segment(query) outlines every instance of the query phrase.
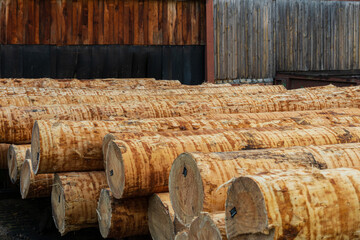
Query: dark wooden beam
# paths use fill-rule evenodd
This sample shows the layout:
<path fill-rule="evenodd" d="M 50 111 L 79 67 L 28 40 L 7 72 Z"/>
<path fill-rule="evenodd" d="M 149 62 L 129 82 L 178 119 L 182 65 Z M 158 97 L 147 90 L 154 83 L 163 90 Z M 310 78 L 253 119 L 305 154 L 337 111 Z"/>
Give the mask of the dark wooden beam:
<path fill-rule="evenodd" d="M 214 69 L 215 69 L 214 64 L 214 34 L 213 13 L 213 0 L 206 0 L 206 43 L 205 64 L 205 70 L 206 72 L 205 76 L 206 78 L 206 82 L 213 83 L 215 82 Z"/>

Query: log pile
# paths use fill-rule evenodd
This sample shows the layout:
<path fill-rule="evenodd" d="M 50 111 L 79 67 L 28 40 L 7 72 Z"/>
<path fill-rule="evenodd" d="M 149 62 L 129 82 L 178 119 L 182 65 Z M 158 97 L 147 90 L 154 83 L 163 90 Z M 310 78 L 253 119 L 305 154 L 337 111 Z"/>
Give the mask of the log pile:
<path fill-rule="evenodd" d="M 153 79 L 99 79 L 95 80 L 13 79 L 0 79 L 0 152 L 2 168 L 7 168 L 12 181 L 19 186 L 22 199 L 51 198 L 52 213 L 55 224 L 61 235 L 85 228 L 98 228 L 104 238 L 125 238 L 151 235 L 153 239 L 289 239 L 293 238 L 312 239 L 343 237 L 350 240 L 359 237 L 359 213 L 360 125 L 360 87 L 341 88 L 329 86 L 287 91 L 283 86 L 270 86 L 252 85 L 238 86 L 205 84 L 200 86 L 183 86 L 177 81 L 157 81 Z"/>

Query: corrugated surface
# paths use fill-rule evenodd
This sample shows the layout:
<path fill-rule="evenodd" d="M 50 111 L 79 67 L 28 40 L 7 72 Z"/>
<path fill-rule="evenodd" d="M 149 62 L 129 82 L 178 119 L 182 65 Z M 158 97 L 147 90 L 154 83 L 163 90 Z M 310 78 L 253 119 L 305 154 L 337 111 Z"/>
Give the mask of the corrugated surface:
<path fill-rule="evenodd" d="M 214 0 L 215 76 L 216 80 L 233 79 L 256 79 L 273 78 L 276 71 L 343 70 L 360 69 L 360 1 L 285 0 L 272 1 L 268 0 L 243 0 L 239 1 L 233 0 Z"/>
<path fill-rule="evenodd" d="M 234 0 L 214 0 L 214 9 L 215 67 L 215 79 L 263 78 L 273 77 L 275 73 L 274 56 L 274 23 L 275 13 L 274 9 L 275 3 L 271 0 L 244 0 L 240 1 Z"/>
<path fill-rule="evenodd" d="M 144 45 L 194 45 L 205 44 L 205 1 L 193 0 L 185 1 L 167 0 L 54 0 L 0 0 L 0 44 L 45 44 L 68 45 L 91 44 L 121 44 Z"/>
<path fill-rule="evenodd" d="M 313 0 L 309 1 L 299 0 L 276 0 L 277 13 L 276 32 L 276 42 L 277 56 L 276 65 L 278 71 L 296 71 L 319 70 L 341 70 L 360 69 L 360 33 L 359 29 L 360 15 L 360 2 L 344 1 L 323 1 Z"/>

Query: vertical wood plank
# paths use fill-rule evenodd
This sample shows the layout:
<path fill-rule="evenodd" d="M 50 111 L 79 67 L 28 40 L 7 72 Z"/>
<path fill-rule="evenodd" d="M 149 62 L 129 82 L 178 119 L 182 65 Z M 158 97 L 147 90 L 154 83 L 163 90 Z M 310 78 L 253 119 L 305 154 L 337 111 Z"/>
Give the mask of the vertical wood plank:
<path fill-rule="evenodd" d="M 183 45 L 183 36 L 182 38 L 183 33 L 182 20 L 183 16 L 182 11 L 182 6 L 183 2 L 179 1 L 176 1 L 176 19 L 175 23 L 176 41 L 176 45 Z"/>

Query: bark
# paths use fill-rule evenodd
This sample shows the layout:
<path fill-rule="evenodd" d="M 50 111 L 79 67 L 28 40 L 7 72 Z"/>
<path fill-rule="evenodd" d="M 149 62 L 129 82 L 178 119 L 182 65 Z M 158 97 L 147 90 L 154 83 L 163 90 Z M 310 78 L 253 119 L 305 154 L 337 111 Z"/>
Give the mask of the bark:
<path fill-rule="evenodd" d="M 193 218 L 197 216 L 203 211 L 209 212 L 224 211 L 226 198 L 226 188 L 224 184 L 233 178 L 249 174 L 253 174 L 270 171 L 274 169 L 282 169 L 280 170 L 308 168 L 309 169 L 316 168 L 320 169 L 344 167 L 353 167 L 360 166 L 360 143 L 299 147 L 250 150 L 234 152 L 210 153 L 183 153 L 176 159 L 172 165 L 169 178 L 169 190 L 174 210 L 180 221 L 185 224 L 190 224 Z M 184 176 L 184 169 L 186 169 L 188 175 Z"/>
<path fill-rule="evenodd" d="M 138 198 L 130 199 L 118 200 L 113 197 L 111 193 L 108 189 L 103 189 L 101 192 L 97 210 L 99 222 L 99 226 L 101 234 L 104 238 L 120 238 L 145 235 L 149 234 L 148 219 L 147 220 L 148 202 L 148 198 Z"/>
<path fill-rule="evenodd" d="M 240 130 L 236 129 L 231 131 L 221 130 L 213 130 L 214 134 L 172 137 L 144 137 L 139 139 L 121 140 L 112 141 L 109 147 L 106 162 L 106 173 L 110 189 L 116 198 L 122 198 L 140 196 L 146 196 L 156 193 L 168 191 L 168 182 L 171 166 L 175 158 L 183 152 L 191 152 L 198 151 L 206 153 L 211 152 L 223 152 L 236 151 L 250 149 L 273 148 L 297 146 L 324 145 L 360 142 L 360 127 L 352 126 L 351 127 L 341 126 L 317 127 L 307 126 L 292 128 L 288 127 L 275 129 L 273 128 Z"/>
<path fill-rule="evenodd" d="M 22 145 L 13 145 L 12 143 L 8 149 L 7 159 L 8 163 L 9 176 L 12 183 L 14 183 L 14 184 L 18 182 L 20 178 L 20 170 L 26 158 L 26 151 L 32 146 L 28 144 Z"/>
<path fill-rule="evenodd" d="M 0 145 L 0 169 L 8 169 L 8 159 L 7 159 L 9 147 L 10 147 L 10 144 L 2 143 Z"/>
<path fill-rule="evenodd" d="M 186 228 L 176 220 L 176 217 L 172 208 L 170 200 L 169 193 L 159 193 L 152 196 L 149 201 L 148 215 L 149 225 L 149 230 L 153 239 L 172 240 L 175 238 L 176 233 Z"/>
<path fill-rule="evenodd" d="M 32 169 L 31 160 L 27 158 L 22 166 L 20 174 L 20 192 L 23 200 L 24 199 L 50 197 L 51 195 L 52 188 L 54 176 L 54 174 L 41 174 L 35 175 Z"/>
<path fill-rule="evenodd" d="M 262 235 L 264 239 L 321 239 L 325 237 L 329 239 L 357 239 L 360 223 L 360 210 L 359 206 L 360 190 L 360 171 L 356 169 L 339 168 L 324 170 L 296 170 L 284 172 L 261 174 L 237 178 L 230 186 L 226 203 L 226 226 L 228 239 L 249 239 L 248 237 L 256 234 Z"/>
<path fill-rule="evenodd" d="M 52 210 L 54 222 L 61 235 L 64 235 L 69 232 L 79 230 L 85 228 L 97 226 L 97 218 L 96 209 L 101 190 L 107 186 L 106 179 L 104 172 L 99 171 L 97 172 L 76 172 L 59 174 L 55 174 L 51 196 Z"/>
<path fill-rule="evenodd" d="M 225 214 L 224 212 L 221 212 L 217 213 L 204 213 L 200 214 L 200 216 L 193 220 L 190 226 L 188 237 L 189 240 L 227 240 L 225 226 Z"/>

